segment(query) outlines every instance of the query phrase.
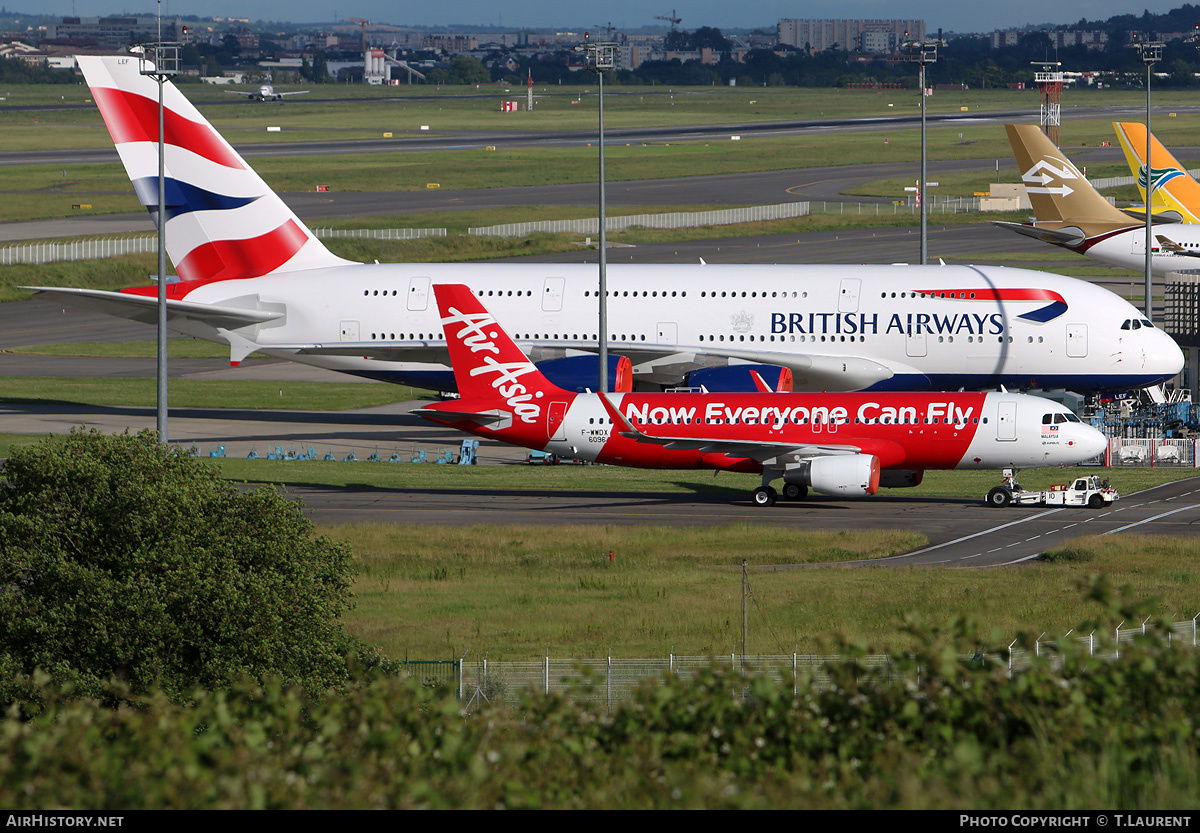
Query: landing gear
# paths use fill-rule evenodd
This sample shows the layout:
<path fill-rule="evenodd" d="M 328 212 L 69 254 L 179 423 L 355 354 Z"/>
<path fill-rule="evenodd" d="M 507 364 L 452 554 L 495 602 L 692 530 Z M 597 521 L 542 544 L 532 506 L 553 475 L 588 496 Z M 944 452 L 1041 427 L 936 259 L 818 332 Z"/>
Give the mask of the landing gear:
<path fill-rule="evenodd" d="M 752 500 L 756 506 L 764 507 L 773 506 L 777 499 L 777 493 L 775 489 L 769 486 L 762 486 L 755 490 L 752 496 Z"/>

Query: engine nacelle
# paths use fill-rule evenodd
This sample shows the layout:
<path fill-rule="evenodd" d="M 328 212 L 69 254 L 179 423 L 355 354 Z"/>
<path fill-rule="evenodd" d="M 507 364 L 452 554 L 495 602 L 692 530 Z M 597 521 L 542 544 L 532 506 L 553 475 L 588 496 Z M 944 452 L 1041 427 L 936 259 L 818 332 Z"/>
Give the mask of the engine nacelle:
<path fill-rule="evenodd" d="M 823 494 L 835 496 L 859 496 L 876 494 L 880 484 L 880 469 L 879 460 L 875 455 L 856 454 L 813 458 L 808 467 L 808 476 L 809 486 L 815 491 Z"/>
<path fill-rule="evenodd" d="M 599 388 L 599 359 L 597 355 L 578 355 L 546 360 L 535 363 L 539 370 L 555 385 L 566 390 L 580 393 L 588 391 L 596 392 Z M 608 377 L 610 392 L 627 393 L 632 391 L 632 382 L 633 372 L 631 360 L 627 356 L 609 354 L 608 359 L 609 368 Z"/>
<path fill-rule="evenodd" d="M 914 487 L 920 485 L 923 479 L 924 469 L 915 470 L 893 469 L 881 471 L 879 484 L 881 488 L 901 488 Z"/>
<path fill-rule="evenodd" d="M 740 364 L 722 367 L 706 368 L 690 372 L 686 378 L 686 386 L 691 387 L 703 387 L 711 392 L 754 392 L 758 390 L 750 371 L 756 371 L 768 386 L 775 392 L 793 392 L 793 375 L 791 369 L 779 366 L 759 364 Z"/>

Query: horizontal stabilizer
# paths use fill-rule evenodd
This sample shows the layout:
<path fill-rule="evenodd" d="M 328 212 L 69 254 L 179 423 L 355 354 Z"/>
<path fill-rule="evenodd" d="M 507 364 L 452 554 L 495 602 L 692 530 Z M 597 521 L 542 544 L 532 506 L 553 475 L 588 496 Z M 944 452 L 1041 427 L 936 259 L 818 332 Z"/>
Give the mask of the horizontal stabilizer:
<path fill-rule="evenodd" d="M 430 419 L 445 421 L 469 421 L 481 425 L 494 425 L 502 422 L 511 421 L 512 414 L 496 410 L 481 412 L 458 411 L 436 408 L 421 408 L 412 410 L 411 414 Z"/>
<path fill-rule="evenodd" d="M 20 288 L 55 299 L 76 308 L 89 310 L 150 324 L 156 323 L 158 302 L 156 297 L 98 290 L 28 286 Z M 284 312 L 219 306 L 210 304 L 167 299 L 168 319 L 188 318 L 219 328 L 231 330 L 275 320 L 284 317 Z"/>
<path fill-rule="evenodd" d="M 1086 240 L 1086 235 L 1083 230 L 1075 227 L 1069 227 L 1055 230 L 1031 225 L 1001 221 L 992 221 L 994 225 L 1045 242 L 1071 246 L 1079 245 Z"/>
<path fill-rule="evenodd" d="M 1183 218 L 1177 211 L 1171 210 L 1155 210 L 1152 216 L 1152 224 L 1175 224 L 1183 222 Z M 1144 208 L 1127 207 L 1120 210 L 1125 214 L 1144 223 L 1145 219 L 1145 212 Z"/>

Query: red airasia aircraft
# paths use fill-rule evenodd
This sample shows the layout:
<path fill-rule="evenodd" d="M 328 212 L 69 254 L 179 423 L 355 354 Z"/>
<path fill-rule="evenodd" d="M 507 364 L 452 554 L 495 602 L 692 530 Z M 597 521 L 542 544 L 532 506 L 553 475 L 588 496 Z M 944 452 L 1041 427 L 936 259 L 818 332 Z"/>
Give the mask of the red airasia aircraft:
<path fill-rule="evenodd" d="M 425 418 L 479 436 L 588 461 L 641 468 L 714 469 L 762 473 L 762 485 L 752 493 L 756 505 L 771 506 L 778 496 L 770 482 L 782 478 L 784 498 L 801 499 L 811 488 L 820 493 L 845 496 L 874 494 L 880 487 L 916 486 L 927 469 L 968 469 L 1042 467 L 1077 464 L 1100 453 L 1106 445 L 1103 435 L 1056 402 L 1018 393 L 646 393 L 605 394 L 569 392 L 550 383 L 483 306 L 477 295 L 464 285 L 436 285 L 434 289 L 460 399 L 432 404 L 413 412 Z"/>

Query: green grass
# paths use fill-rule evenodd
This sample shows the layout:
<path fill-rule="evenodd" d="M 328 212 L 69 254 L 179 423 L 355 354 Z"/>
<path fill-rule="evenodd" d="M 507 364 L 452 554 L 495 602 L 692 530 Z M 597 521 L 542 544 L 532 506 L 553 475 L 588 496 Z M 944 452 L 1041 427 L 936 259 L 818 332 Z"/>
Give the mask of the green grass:
<path fill-rule="evenodd" d="M 80 342 L 26 346 L 9 348 L 9 352 L 25 354 L 82 357 L 133 358 L 151 358 L 157 356 L 157 341 L 104 342 Z M 175 338 L 168 341 L 168 358 L 209 358 L 228 359 L 230 350 L 227 346 L 195 339 Z"/>
<path fill-rule="evenodd" d="M 452 489 L 501 490 L 509 489 L 572 492 L 715 492 L 744 496 L 760 483 L 758 475 L 723 472 L 716 476 L 710 471 L 662 471 L 600 466 L 457 466 L 403 465 L 361 462 L 285 461 L 225 459 L 217 461 L 226 479 L 285 485 L 320 485 L 340 487 L 366 487 L 397 490 Z M 1196 469 L 1145 468 L 1101 469 L 1094 467 L 1069 468 L 1021 470 L 1019 479 L 1025 488 L 1033 490 L 1071 481 L 1077 476 L 1095 474 L 1106 475 L 1123 495 L 1166 482 L 1198 476 Z M 943 498 L 981 499 L 1000 479 L 998 470 L 976 471 L 928 471 L 920 487 L 883 490 L 880 494 L 890 499 Z"/>
<path fill-rule="evenodd" d="M 168 385 L 168 395 L 171 408 L 261 409 L 266 408 L 303 411 L 338 411 L 372 407 L 405 400 L 413 389 L 403 386 L 363 383 L 306 383 L 262 381 L 171 379 Z M 78 378 L 0 377 L 0 402 L 61 402 L 98 406 L 125 406 L 154 407 L 157 397 L 155 378 Z"/>
<path fill-rule="evenodd" d="M 800 531 L 739 522 L 703 530 L 650 527 L 432 527 L 371 524 L 323 526 L 320 532 L 353 543 L 359 566 L 356 608 L 345 616 L 348 629 L 390 656 L 429 659 L 456 657 L 468 649 L 496 660 L 559 657 L 702 655 L 741 652 L 741 559 L 760 566 L 878 557 L 920 546 L 919 535 L 884 531 Z M 1196 586 L 1200 579 L 1200 540 L 1126 536 L 1075 542 L 1053 562 L 986 572 L 946 568 L 887 570 L 802 569 L 751 573 L 750 653 L 824 653 L 835 634 L 871 645 L 873 650 L 905 649 L 905 620 L 942 623 L 967 615 L 987 624 L 998 641 L 1027 630 L 1066 631 L 1095 615 L 1080 589 L 1098 572 L 1137 598 L 1154 598 L 1156 611 L 1188 617 L 1197 613 Z"/>

